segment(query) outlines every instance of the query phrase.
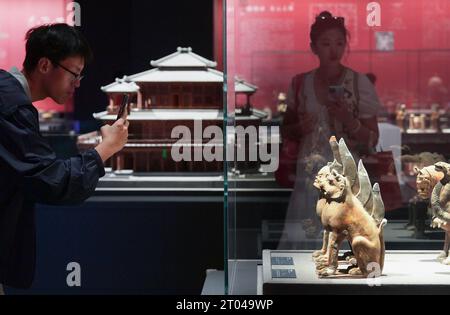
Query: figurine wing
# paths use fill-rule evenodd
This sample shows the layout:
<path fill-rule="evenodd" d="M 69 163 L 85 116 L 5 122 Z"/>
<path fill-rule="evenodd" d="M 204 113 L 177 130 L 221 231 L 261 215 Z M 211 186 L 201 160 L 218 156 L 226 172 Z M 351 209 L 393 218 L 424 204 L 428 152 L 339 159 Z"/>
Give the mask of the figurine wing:
<path fill-rule="evenodd" d="M 356 194 L 359 190 L 358 185 L 358 180 L 357 169 L 356 164 L 351 153 L 345 143 L 344 139 L 342 137 L 339 142 L 339 153 L 342 161 L 343 169 L 343 175 L 348 179 L 350 184 L 352 188 L 353 193 Z"/>
<path fill-rule="evenodd" d="M 330 170 L 335 169 L 339 174 L 343 174 L 343 169 L 342 162 L 339 151 L 339 146 L 336 140 L 336 136 L 331 136 L 329 142 L 333 155 L 334 159 L 333 162 L 328 163 Z"/>
<path fill-rule="evenodd" d="M 379 225 L 383 220 L 385 215 L 385 207 L 382 198 L 379 185 L 380 184 L 376 183 L 373 186 L 372 193 L 373 207 L 372 216 Z"/>
<path fill-rule="evenodd" d="M 359 191 L 356 196 L 356 197 L 362 204 L 368 213 L 372 215 L 373 210 L 372 205 L 373 205 L 372 200 L 372 187 L 369 176 L 363 164 L 362 160 L 360 160 L 358 164 L 358 173 L 359 187 Z"/>
<path fill-rule="evenodd" d="M 334 160 L 338 162 L 338 163 L 342 165 L 342 163 L 341 156 L 339 150 L 339 145 L 337 141 L 335 136 L 331 136 L 333 137 L 330 137 L 329 143 L 333 154 Z"/>

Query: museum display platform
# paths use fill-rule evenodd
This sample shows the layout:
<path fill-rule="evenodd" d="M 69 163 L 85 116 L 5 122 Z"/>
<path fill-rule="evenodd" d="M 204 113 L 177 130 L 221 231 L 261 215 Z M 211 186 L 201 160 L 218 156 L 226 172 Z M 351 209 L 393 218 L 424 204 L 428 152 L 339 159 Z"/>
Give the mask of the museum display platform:
<path fill-rule="evenodd" d="M 266 295 L 289 294 L 293 295 L 332 294 L 450 294 L 450 266 L 444 265 L 436 261 L 437 251 L 387 251 L 384 270 L 381 277 L 369 279 L 321 279 L 316 276 L 314 264 L 311 257 L 312 251 L 287 251 L 265 250 L 263 254 L 263 260 L 229 260 L 229 291 L 231 295 Z M 208 270 L 201 295 L 219 295 L 224 293 L 224 271 Z M 292 257 L 294 265 L 272 265 L 273 257 Z M 280 269 L 295 269 L 296 278 L 275 278 L 281 274 Z"/>
<path fill-rule="evenodd" d="M 119 191 L 123 192 L 136 190 L 135 191 L 175 190 L 192 191 L 219 191 L 223 192 L 223 188 L 224 177 L 222 172 L 217 172 L 201 173 L 197 172 L 173 173 L 168 172 L 142 173 L 136 173 L 127 170 L 119 171 L 112 171 L 108 168 L 104 177 L 100 179 L 96 191 L 100 192 L 115 191 Z M 228 178 L 228 185 L 229 189 L 238 189 L 242 191 L 261 191 L 266 190 L 272 192 L 281 192 L 288 196 L 293 189 L 284 188 L 280 187 L 276 182 L 273 174 L 262 173 L 240 174 L 229 173 Z"/>
<path fill-rule="evenodd" d="M 343 279 L 320 278 L 316 275 L 315 266 L 311 256 L 312 251 L 278 251 L 264 250 L 263 255 L 262 282 L 262 294 L 269 294 L 450 294 L 450 266 L 439 263 L 436 259 L 439 253 L 438 251 L 387 251 L 382 276 L 377 278 Z"/>

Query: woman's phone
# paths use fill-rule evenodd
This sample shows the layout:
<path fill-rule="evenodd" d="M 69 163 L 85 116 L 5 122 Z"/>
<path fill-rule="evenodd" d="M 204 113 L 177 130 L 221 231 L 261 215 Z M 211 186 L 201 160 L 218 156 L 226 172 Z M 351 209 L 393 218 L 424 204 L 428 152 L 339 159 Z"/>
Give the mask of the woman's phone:
<path fill-rule="evenodd" d="M 330 86 L 329 87 L 329 99 L 332 101 L 337 101 L 341 100 L 344 96 L 345 94 L 345 90 L 344 86 L 340 85 L 332 85 Z"/>
<path fill-rule="evenodd" d="M 116 121 L 123 117 L 125 113 L 126 110 L 128 115 L 129 114 L 128 110 L 129 94 L 124 94 L 124 96 L 122 100 L 122 102 L 120 106 L 119 111 L 117 115 Z"/>

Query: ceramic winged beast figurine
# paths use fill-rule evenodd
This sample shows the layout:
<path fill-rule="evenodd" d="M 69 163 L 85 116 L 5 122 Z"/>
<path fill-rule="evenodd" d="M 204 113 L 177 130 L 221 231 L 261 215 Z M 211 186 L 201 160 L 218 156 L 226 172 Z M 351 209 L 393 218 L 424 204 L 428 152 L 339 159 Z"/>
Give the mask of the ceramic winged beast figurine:
<path fill-rule="evenodd" d="M 449 249 L 450 243 L 450 172 L 450 165 L 443 162 L 439 162 L 433 165 L 436 171 L 442 174 L 440 181 L 438 181 L 434 187 L 431 195 L 430 204 L 433 216 L 431 226 L 443 229 L 445 232 L 445 239 L 443 252 L 436 258 L 443 264 L 450 265 Z"/>
<path fill-rule="evenodd" d="M 322 249 L 312 254 L 315 259 L 317 272 L 320 277 L 367 277 L 376 267 L 379 272 L 376 276 L 380 275 L 383 268 L 385 251 L 383 235 L 383 228 L 387 221 L 384 218 L 384 205 L 381 198 L 379 186 L 377 183 L 372 187 L 366 170 L 360 160 L 357 168 L 352 156 L 342 138 L 338 144 L 335 137 L 331 137 L 330 144 L 335 160 L 321 169 L 316 178 L 314 185 L 320 192 L 320 197 L 316 209 L 325 229 L 324 236 L 324 243 Z M 338 272 L 339 245 L 345 240 L 349 241 L 354 257 L 350 262 L 354 265 L 345 273 Z"/>
<path fill-rule="evenodd" d="M 342 144 L 340 148 L 334 136 L 332 136 L 329 143 L 334 157 L 334 161 L 330 162 L 319 171 L 316 177 L 316 181 L 321 179 L 335 169 L 338 173 L 343 174 L 344 168 L 341 156 L 340 149 L 344 159 L 347 173 L 351 173 L 350 182 L 352 186 L 352 190 L 355 194 L 359 189 L 359 182 L 356 173 L 356 166 L 353 159 L 344 142 Z M 322 249 L 313 253 L 313 257 L 316 262 L 324 262 L 328 260 L 328 256 L 327 251 L 330 232 L 326 230 L 324 230 L 323 244 Z M 351 251 L 344 254 L 343 257 L 346 261 L 352 262 L 356 266 L 356 262 L 353 258 L 353 254 Z M 321 217 L 322 202 L 318 202 L 316 211 L 318 216 Z M 316 188 L 320 190 L 319 186 L 315 185 Z M 319 199 L 323 199 L 322 195 Z"/>
<path fill-rule="evenodd" d="M 431 165 L 420 169 L 415 166 L 414 170 L 417 175 L 416 184 L 418 195 L 421 199 L 426 200 L 430 199 L 433 189 L 438 182 L 442 179 L 444 174 L 441 172 L 436 170 L 435 165 Z M 450 165 L 447 164 L 449 168 Z"/>

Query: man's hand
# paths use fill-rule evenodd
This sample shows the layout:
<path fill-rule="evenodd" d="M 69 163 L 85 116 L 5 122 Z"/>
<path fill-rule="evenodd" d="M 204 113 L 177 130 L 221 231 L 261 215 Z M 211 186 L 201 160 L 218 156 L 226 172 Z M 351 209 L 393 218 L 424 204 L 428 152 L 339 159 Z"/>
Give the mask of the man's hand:
<path fill-rule="evenodd" d="M 121 118 L 112 125 L 104 125 L 101 129 L 102 138 L 102 142 L 95 148 L 104 162 L 110 158 L 113 155 L 122 149 L 127 142 L 128 138 L 128 129 L 129 123 L 125 115 L 125 119 Z"/>

